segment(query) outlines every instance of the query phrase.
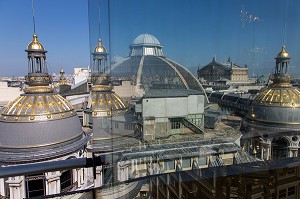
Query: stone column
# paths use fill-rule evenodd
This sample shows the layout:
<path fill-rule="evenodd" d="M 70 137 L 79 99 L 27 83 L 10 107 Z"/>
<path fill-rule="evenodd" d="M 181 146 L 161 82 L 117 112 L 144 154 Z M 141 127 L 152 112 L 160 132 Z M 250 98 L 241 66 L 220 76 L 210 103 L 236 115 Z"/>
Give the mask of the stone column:
<path fill-rule="evenodd" d="M 9 177 L 9 179 L 5 182 L 8 184 L 10 192 L 10 199 L 16 199 L 25 198 L 26 196 L 25 191 L 24 180 L 24 176 L 18 176 L 16 177 Z"/>
<path fill-rule="evenodd" d="M 127 167 L 126 165 L 124 176 L 125 174 L 125 180 L 128 180 L 129 178 L 129 167 L 130 163 L 128 161 L 127 163 Z"/>
<path fill-rule="evenodd" d="M 270 160 L 272 157 L 272 148 L 271 150 L 272 145 L 272 141 L 269 139 L 267 139 L 266 143 L 265 147 L 266 145 L 266 160 Z"/>
<path fill-rule="evenodd" d="M 86 178 L 86 182 L 87 181 L 93 182 L 94 180 L 93 171 L 93 167 L 90 167 L 85 169 L 86 173 L 85 180 Z M 87 158 L 92 158 L 92 153 L 91 152 L 87 152 L 86 155 Z"/>
<path fill-rule="evenodd" d="M 94 185 L 95 189 L 97 187 L 99 187 L 103 185 L 103 170 L 102 166 L 97 166 L 96 169 L 96 179 L 94 181 Z"/>
<path fill-rule="evenodd" d="M 46 195 L 48 195 L 60 193 L 61 189 L 60 191 L 60 180 L 61 172 L 59 171 L 54 171 L 56 172 L 51 172 L 45 173 L 46 183 Z"/>
<path fill-rule="evenodd" d="M 288 157 L 297 157 L 298 155 L 298 147 L 289 146 L 288 149 Z"/>
<path fill-rule="evenodd" d="M 85 168 L 81 168 L 80 170 L 79 168 L 78 174 L 79 172 L 79 177 L 77 177 L 81 180 L 78 180 L 78 187 L 79 187 L 84 184 L 86 180 L 84 179 L 86 179 L 85 172 Z"/>
<path fill-rule="evenodd" d="M 6 192 L 5 191 L 5 182 L 3 178 L 0 178 L 0 196 L 5 196 Z"/>
<path fill-rule="evenodd" d="M 264 156 L 265 155 L 264 152 L 265 147 L 264 143 L 261 142 L 260 145 L 261 155 L 261 159 L 264 160 L 265 159 Z"/>

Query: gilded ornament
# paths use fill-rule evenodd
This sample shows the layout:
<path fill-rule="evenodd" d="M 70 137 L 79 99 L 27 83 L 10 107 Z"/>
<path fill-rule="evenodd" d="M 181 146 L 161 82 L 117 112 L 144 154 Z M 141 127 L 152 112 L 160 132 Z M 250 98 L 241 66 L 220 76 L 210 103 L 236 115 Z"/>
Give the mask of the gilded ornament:
<path fill-rule="evenodd" d="M 42 102 L 38 102 L 37 105 L 40 109 L 41 108 L 43 107 L 43 103 Z"/>

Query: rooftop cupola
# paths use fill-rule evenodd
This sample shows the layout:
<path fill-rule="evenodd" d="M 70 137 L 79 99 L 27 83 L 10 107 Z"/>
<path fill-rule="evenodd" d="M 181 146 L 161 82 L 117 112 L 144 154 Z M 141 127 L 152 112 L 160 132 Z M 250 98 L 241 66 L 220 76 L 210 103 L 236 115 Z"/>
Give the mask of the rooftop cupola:
<path fill-rule="evenodd" d="M 48 73 L 46 63 L 46 54 L 47 52 L 44 47 L 38 40 L 37 34 L 33 34 L 33 39 L 28 45 L 26 50 L 28 57 L 28 74 L 29 75 L 25 76 L 26 84 L 30 85 L 25 90 L 26 93 L 45 92 L 53 92 L 53 89 L 52 89 L 48 87 L 52 82 L 52 78 Z"/>
<path fill-rule="evenodd" d="M 288 65 L 290 57 L 289 56 L 288 52 L 286 50 L 284 45 L 283 44 L 281 51 L 280 51 L 275 59 L 276 59 L 276 66 L 275 73 L 279 73 L 284 74 L 282 73 L 286 74 L 287 72 Z"/>
<path fill-rule="evenodd" d="M 135 38 L 135 39 L 131 45 L 130 44 L 131 53 L 130 51 L 130 56 L 146 56 L 148 55 L 153 56 L 157 56 L 164 57 L 162 49 L 163 47 L 160 43 L 157 38 L 152 35 L 148 34 L 142 34 Z"/>
<path fill-rule="evenodd" d="M 274 85 L 286 87 L 290 87 L 293 86 L 289 83 L 290 81 L 290 76 L 291 75 L 287 74 L 288 70 L 288 66 L 290 58 L 288 53 L 286 50 L 284 45 L 283 44 L 281 51 L 277 54 L 276 61 L 275 71 L 273 75 L 269 78 L 273 81 Z"/>
<path fill-rule="evenodd" d="M 108 66 L 107 62 L 107 58 L 108 54 L 106 48 L 103 46 L 102 41 L 101 39 L 98 40 L 98 44 L 95 48 L 92 54 L 93 58 L 92 77 L 92 84 L 95 85 L 108 85 L 109 83 L 109 79 L 107 75 L 105 73 Z"/>
<path fill-rule="evenodd" d="M 66 84 L 66 78 L 64 74 L 65 74 L 65 72 L 63 68 L 62 67 L 60 71 L 60 75 L 59 84 L 61 85 Z"/>

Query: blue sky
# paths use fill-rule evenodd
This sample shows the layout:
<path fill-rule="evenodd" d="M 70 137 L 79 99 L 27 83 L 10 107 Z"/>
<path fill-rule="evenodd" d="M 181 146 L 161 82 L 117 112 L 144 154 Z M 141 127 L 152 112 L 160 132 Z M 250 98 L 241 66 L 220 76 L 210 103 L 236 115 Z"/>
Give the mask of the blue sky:
<path fill-rule="evenodd" d="M 108 21 L 108 0 L 39 0 L 35 0 L 36 31 L 40 40 L 48 50 L 47 59 L 52 71 L 57 73 L 61 67 L 64 67 L 67 73 L 72 73 L 73 67 L 90 65 L 90 51 L 96 44 L 98 36 L 98 10 L 97 6 L 100 1 L 101 9 L 101 21 L 100 34 L 107 49 L 111 47 L 111 58 L 126 57 L 129 52 L 128 46 L 139 34 L 146 33 L 154 35 L 162 43 L 165 55 L 184 66 L 191 67 L 203 66 L 211 61 L 213 56 L 220 61 L 225 60 L 230 56 L 233 61 L 241 65 L 248 64 L 250 73 L 263 74 L 269 74 L 274 66 L 274 58 L 280 50 L 283 42 L 283 35 L 285 34 L 285 45 L 292 58 L 290 70 L 291 74 L 300 74 L 300 39 L 300 1 L 296 0 L 229 0 L 190 0 L 186 1 L 180 0 L 110 0 L 110 35 Z M 31 9 L 31 0 L 0 0 L 0 24 L 1 28 L 0 35 L 0 76 L 7 75 L 25 75 L 27 71 L 27 59 L 24 50 L 32 38 L 33 31 Z M 286 29 L 284 32 L 284 21 L 286 21 Z M 111 43 L 109 44 L 109 34 Z"/>

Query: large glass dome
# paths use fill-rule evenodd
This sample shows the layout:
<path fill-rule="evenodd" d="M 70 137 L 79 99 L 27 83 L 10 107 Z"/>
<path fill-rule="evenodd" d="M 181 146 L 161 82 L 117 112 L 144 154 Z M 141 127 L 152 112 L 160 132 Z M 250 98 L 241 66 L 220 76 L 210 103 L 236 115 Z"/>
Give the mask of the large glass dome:
<path fill-rule="evenodd" d="M 162 89 L 171 89 L 175 88 L 184 89 L 191 89 L 203 91 L 202 87 L 198 80 L 194 76 L 191 72 L 190 72 L 184 67 L 174 61 L 167 58 L 163 56 L 162 49 L 163 46 L 160 43 L 155 37 L 149 34 L 142 34 L 137 37 L 130 46 L 131 51 L 130 56 L 119 62 L 113 65 L 111 73 L 112 78 L 126 80 L 131 80 L 133 84 L 144 90 L 159 88 Z"/>

